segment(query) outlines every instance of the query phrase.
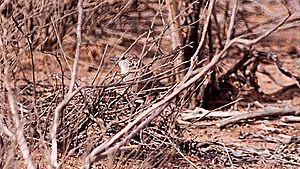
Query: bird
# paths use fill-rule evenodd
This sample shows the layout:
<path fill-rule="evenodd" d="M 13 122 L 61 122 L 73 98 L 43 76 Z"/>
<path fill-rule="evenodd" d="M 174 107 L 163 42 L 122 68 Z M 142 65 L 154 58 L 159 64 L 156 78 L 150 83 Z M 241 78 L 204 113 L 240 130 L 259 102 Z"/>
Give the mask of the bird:
<path fill-rule="evenodd" d="M 143 63 L 140 63 L 140 61 L 140 60 L 136 55 L 132 54 L 127 54 L 122 57 L 120 57 L 120 59 L 118 63 L 118 65 L 120 69 L 120 73 L 123 77 L 124 75 L 123 81 L 126 82 L 127 82 L 134 79 L 138 74 L 138 71 L 140 67 L 140 64 L 141 64 L 141 66 L 144 66 Z"/>
<path fill-rule="evenodd" d="M 118 58 L 118 66 L 120 70 L 120 74 L 122 77 L 122 81 L 125 83 L 132 84 L 133 90 L 131 90 L 139 95 L 144 94 L 145 94 L 144 90 L 150 89 L 154 87 L 157 83 L 155 79 L 154 80 L 154 75 L 149 68 L 147 68 L 139 57 L 134 54 L 125 54 L 120 56 L 116 56 L 115 58 Z"/>

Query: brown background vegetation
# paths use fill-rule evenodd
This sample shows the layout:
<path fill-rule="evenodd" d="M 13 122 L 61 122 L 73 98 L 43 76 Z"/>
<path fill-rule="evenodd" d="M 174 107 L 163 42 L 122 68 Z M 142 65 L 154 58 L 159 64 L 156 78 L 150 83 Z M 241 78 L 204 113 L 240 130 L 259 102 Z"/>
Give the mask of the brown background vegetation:
<path fill-rule="evenodd" d="M 300 31 L 299 24 L 300 4 L 298 0 L 284 1 L 267 0 L 263 1 L 216 1 L 132 0 L 76 1 L 72 0 L 60 1 L 27 1 L 1 0 L 0 5 L 1 18 L 0 35 L 0 99 L 0 168 L 89 168 L 93 166 L 99 168 L 192 168 L 218 168 L 233 167 L 244 168 L 249 167 L 258 168 L 296 167 L 300 165 L 299 148 L 300 64 Z M 124 81 L 116 62 L 110 58 L 127 54 L 135 54 L 143 65 L 136 72 L 136 80 Z M 134 86 L 144 80 L 149 83 L 155 81 L 160 83 L 143 90 L 142 94 L 134 91 Z M 154 75 L 146 80 L 142 78 L 147 71 Z"/>

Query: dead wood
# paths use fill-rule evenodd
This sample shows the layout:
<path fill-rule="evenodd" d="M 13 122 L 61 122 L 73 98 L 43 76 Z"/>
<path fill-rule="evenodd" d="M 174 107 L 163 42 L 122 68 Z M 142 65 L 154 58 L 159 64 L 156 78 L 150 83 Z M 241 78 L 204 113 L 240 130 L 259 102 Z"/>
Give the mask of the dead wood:
<path fill-rule="evenodd" d="M 285 116 L 280 119 L 282 122 L 292 123 L 296 122 L 300 122 L 300 117 L 298 116 Z M 299 115 L 299 111 L 298 113 L 295 114 Z"/>
<path fill-rule="evenodd" d="M 252 112 L 249 112 L 234 116 L 228 118 L 220 121 L 216 123 L 216 126 L 220 128 L 222 128 L 230 124 L 233 124 L 239 122 L 243 120 L 255 119 L 259 119 L 265 117 L 281 116 L 288 115 L 295 115 L 299 109 L 287 107 L 283 108 L 273 107 L 267 107 L 266 109 Z"/>
<path fill-rule="evenodd" d="M 279 136 L 278 140 L 283 143 L 286 144 L 296 143 L 300 141 L 300 137 L 298 136 L 292 136 L 284 134 L 279 134 Z"/>
<path fill-rule="evenodd" d="M 37 161 L 39 168 L 66 168 L 70 158 L 84 159 L 82 168 L 90 168 L 94 162 L 102 158 L 108 159 L 108 168 L 115 168 L 132 166 L 132 162 L 137 162 L 140 168 L 171 168 L 175 166 L 186 167 L 191 166 L 200 168 L 202 164 L 217 165 L 223 167 L 237 167 L 248 162 L 252 163 L 261 162 L 265 164 L 265 158 L 274 162 L 297 164 L 300 160 L 291 155 L 296 150 L 283 154 L 277 151 L 230 145 L 220 142 L 200 142 L 208 136 L 193 135 L 191 139 L 184 136 L 194 124 L 214 131 L 215 118 L 234 117 L 245 116 L 246 112 L 225 110 L 229 105 L 217 104 L 225 100 L 231 102 L 243 97 L 243 91 L 253 87 L 258 90 L 257 74 L 261 65 L 275 63 L 277 52 L 267 51 L 263 39 L 279 29 L 285 31 L 299 25 L 297 17 L 290 19 L 291 11 L 285 9 L 285 4 L 278 4 L 284 8 L 281 16 L 269 16 L 268 21 L 252 23 L 253 17 L 272 13 L 272 11 L 259 11 L 249 12 L 249 8 L 264 7 L 264 2 L 255 5 L 249 1 L 183 1 L 131 0 L 127 1 L 117 0 L 93 1 L 22 1 L 1 0 L 0 5 L 1 37 L 0 78 L 0 154 L 4 152 L 0 166 L 4 168 L 18 168 L 13 162 L 30 163 L 30 154 L 35 160 L 37 156 L 36 150 L 43 150 L 41 161 Z M 124 75 L 120 74 L 115 62 L 109 61 L 112 56 L 125 54 L 131 52 L 136 54 L 146 64 L 137 70 L 138 74 L 128 82 Z M 149 89 L 137 93 L 134 89 L 135 84 L 148 83 L 152 81 L 163 81 L 162 86 L 149 85 Z M 296 73 L 285 69 L 283 62 L 278 62 L 278 70 L 286 76 L 299 81 Z M 204 110 L 209 106 L 221 107 L 216 111 Z M 190 159 L 190 152 L 195 158 L 204 159 L 204 163 Z M 13 146 L 15 131 L 21 136 Z M 256 98 L 249 98 L 257 107 L 264 108 L 263 104 L 255 104 Z M 193 112 L 184 109 L 195 106 L 199 106 Z M 16 152 L 18 146 L 24 147 L 24 151 Z M 240 105 L 229 104 L 237 111 Z M 146 97 L 147 93 L 155 93 L 155 97 Z M 196 121 L 207 116 L 209 121 Z M 263 128 L 268 131 L 273 131 L 273 127 Z M 254 115 L 243 118 L 261 118 Z M 145 78 L 147 74 L 152 72 L 153 76 Z M 25 160 L 16 159 L 21 154 Z M 200 141 L 196 142 L 191 141 L 194 137 Z M 8 88 L 4 79 L 11 84 Z M 270 137 L 260 137 L 268 141 Z M 46 166 L 40 164 L 43 159 Z M 20 122 L 16 120 L 19 114 Z M 176 75 L 177 81 L 172 80 Z M 251 103 L 248 108 L 253 108 Z M 11 99 L 15 95 L 19 97 Z M 281 17 L 288 14 L 286 18 Z"/>
<path fill-rule="evenodd" d="M 4 85 L 8 93 L 8 98 L 11 116 L 13 122 L 15 127 L 15 133 L 13 133 L 12 138 L 12 139 L 16 141 L 22 155 L 23 159 L 24 160 L 26 164 L 28 169 L 36 169 L 36 165 L 32 158 L 30 154 L 30 151 L 27 140 L 26 140 L 24 132 L 24 128 L 19 116 L 16 95 L 13 91 L 12 85 L 10 80 L 9 77 L 9 67 L 6 56 L 2 54 L 7 50 L 4 48 L 2 48 L 2 52 L 4 52 L 0 54 L 4 56 L 5 63 L 4 76 Z M 3 146 L 3 145 L 0 146 L 2 152 Z M 0 43 L 4 43 L 1 40 Z M 1 140 L 2 142 L 2 137 Z"/>
<path fill-rule="evenodd" d="M 243 114 L 246 112 L 234 111 L 209 111 L 202 108 L 196 107 L 194 110 L 190 111 L 187 110 L 182 113 L 181 114 L 180 116 L 181 120 L 187 121 L 185 120 L 202 119 L 204 117 L 212 117 L 216 118 L 225 117 L 229 117 Z"/>
<path fill-rule="evenodd" d="M 74 96 L 76 94 L 81 90 L 81 86 L 75 90 L 74 89 L 76 84 L 75 84 L 77 77 L 79 62 L 80 58 L 81 44 L 81 36 L 82 32 L 81 31 L 83 16 L 83 9 L 82 5 L 83 1 L 79 0 L 77 5 L 78 13 L 78 20 L 76 33 L 77 37 L 76 49 L 74 59 L 75 57 L 74 62 L 72 70 L 71 78 L 71 82 L 69 88 L 69 90 L 64 100 L 56 107 L 54 117 L 53 124 L 51 132 L 51 139 L 52 143 L 51 154 L 51 160 L 50 167 L 53 168 L 58 168 L 57 155 L 58 157 L 57 150 L 57 138 L 56 140 L 57 134 L 57 129 L 59 125 L 59 120 L 62 113 L 66 107 L 69 102 Z"/>
<path fill-rule="evenodd" d="M 170 24 L 170 28 L 172 43 L 172 47 L 174 51 L 177 48 L 182 46 L 182 41 L 183 43 L 179 22 L 178 11 L 179 7 L 178 6 L 178 2 L 175 0 L 166 0 L 166 2 L 168 10 L 169 20 Z M 174 66 L 177 67 L 177 66 L 182 64 L 184 62 L 184 58 L 183 51 L 180 51 L 174 63 Z M 180 70 L 180 68 L 176 70 L 175 69 L 176 75 L 176 81 L 178 82 L 182 80 L 184 74 L 182 73 L 178 73 L 182 68 Z"/>

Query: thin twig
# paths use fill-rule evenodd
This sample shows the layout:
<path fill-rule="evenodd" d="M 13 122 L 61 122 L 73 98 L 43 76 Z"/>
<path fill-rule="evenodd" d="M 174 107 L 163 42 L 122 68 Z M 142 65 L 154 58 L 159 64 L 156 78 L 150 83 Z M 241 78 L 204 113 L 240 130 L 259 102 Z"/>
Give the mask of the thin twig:
<path fill-rule="evenodd" d="M 17 142 L 24 160 L 27 165 L 27 168 L 30 169 L 34 169 L 37 167 L 36 166 L 30 155 L 29 147 L 28 147 L 24 134 L 23 127 L 20 121 L 17 109 L 17 105 L 16 100 L 14 97 L 10 82 L 9 81 L 9 77 L 8 72 L 9 68 L 8 64 L 5 58 L 5 68 L 4 72 L 5 76 L 4 80 L 4 84 L 7 90 L 8 94 L 7 93 L 10 108 L 12 115 L 13 120 L 15 125 L 16 130 L 16 134 L 14 136 Z"/>
<path fill-rule="evenodd" d="M 51 134 L 52 143 L 51 156 L 51 160 L 50 164 L 51 168 L 58 168 L 57 157 L 57 141 L 56 139 L 57 129 L 59 125 L 59 118 L 64 109 L 75 94 L 81 90 L 81 87 L 77 88 L 74 92 L 73 90 L 75 85 L 79 60 L 80 58 L 81 36 L 81 29 L 83 14 L 82 4 L 82 0 L 79 0 L 77 6 L 78 13 L 77 34 L 77 39 L 75 55 L 75 60 L 73 64 L 72 74 L 71 77 L 71 81 L 68 93 L 64 100 L 56 107 L 54 115 L 54 119 L 52 129 L 50 134 Z"/>

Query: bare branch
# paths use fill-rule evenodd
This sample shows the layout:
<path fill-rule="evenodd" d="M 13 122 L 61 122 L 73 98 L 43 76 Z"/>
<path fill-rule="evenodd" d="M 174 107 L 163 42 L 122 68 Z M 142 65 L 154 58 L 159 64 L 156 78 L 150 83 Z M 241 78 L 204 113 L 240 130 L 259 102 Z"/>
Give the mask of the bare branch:
<path fill-rule="evenodd" d="M 13 91 L 9 81 L 9 77 L 8 73 L 9 67 L 5 58 L 5 68 L 4 75 L 5 73 L 4 83 L 6 88 L 8 92 L 8 98 L 9 104 L 13 119 L 16 130 L 16 135 L 15 133 L 14 137 L 16 140 L 20 149 L 20 151 L 26 164 L 28 169 L 35 169 L 36 167 L 36 166 L 32 159 L 30 155 L 29 146 L 28 148 L 27 143 L 24 134 L 23 127 L 20 121 L 17 109 L 17 105 L 16 100 L 14 97 Z"/>
<path fill-rule="evenodd" d="M 64 109 L 75 94 L 81 90 L 81 87 L 77 88 L 74 92 L 73 89 L 74 89 L 77 75 L 78 65 L 80 57 L 81 37 L 81 30 L 83 14 L 82 4 L 82 0 L 79 0 L 77 6 L 78 13 L 77 34 L 77 39 L 75 55 L 75 59 L 73 65 L 72 73 L 71 77 L 71 81 L 68 93 L 64 100 L 56 107 L 54 115 L 54 119 L 52 128 L 51 133 L 52 144 L 51 159 L 51 168 L 58 168 L 57 157 L 57 142 L 56 138 L 57 130 L 59 123 L 59 118 Z"/>
<path fill-rule="evenodd" d="M 265 110 L 254 112 L 245 113 L 236 115 L 226 119 L 222 120 L 216 124 L 219 128 L 223 128 L 225 126 L 229 124 L 232 124 L 240 121 L 254 118 L 258 118 L 274 116 L 292 115 L 295 115 L 296 111 L 296 109 L 292 108 L 285 108 L 269 107 L 271 108 L 266 108 Z"/>
<path fill-rule="evenodd" d="M 81 29 L 83 16 L 82 1 L 83 0 L 79 0 L 78 3 L 77 7 L 78 11 L 78 15 L 77 32 L 76 30 L 77 38 L 76 37 L 77 42 L 76 44 L 75 59 L 73 65 L 71 79 L 71 81 L 68 93 L 70 95 L 72 92 L 74 88 L 76 80 L 78 68 L 79 61 L 80 57 L 81 39 Z"/>

